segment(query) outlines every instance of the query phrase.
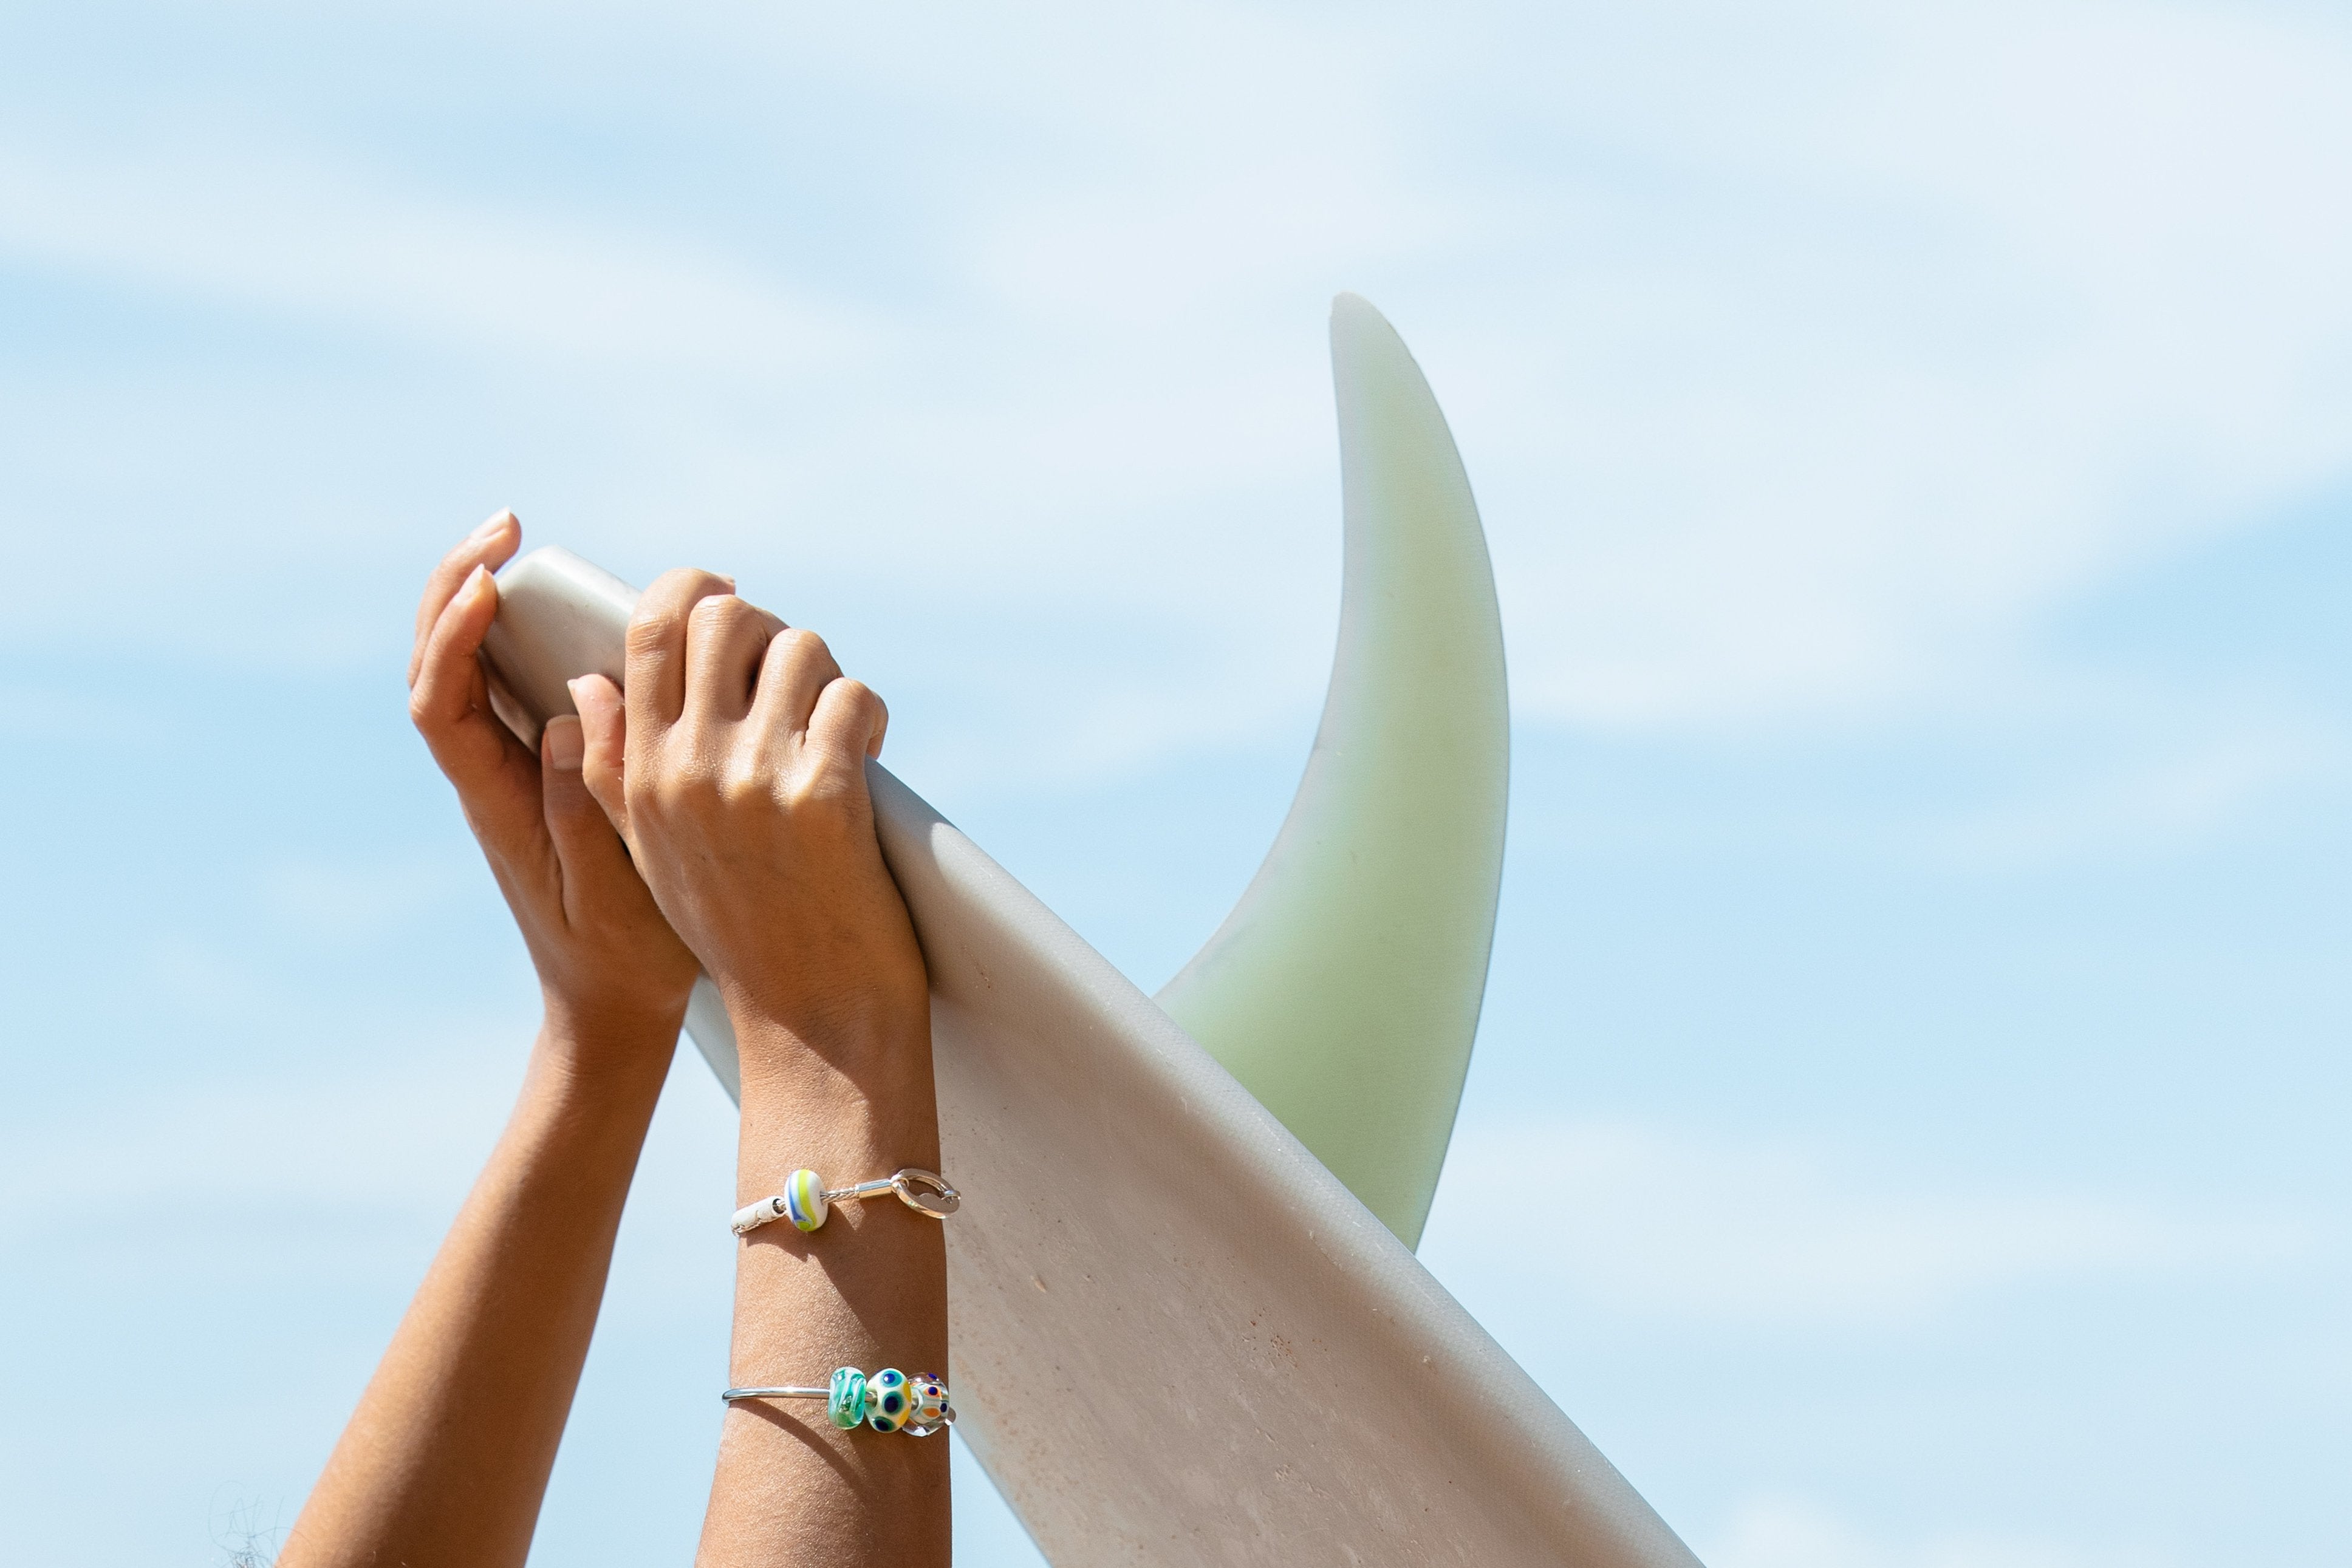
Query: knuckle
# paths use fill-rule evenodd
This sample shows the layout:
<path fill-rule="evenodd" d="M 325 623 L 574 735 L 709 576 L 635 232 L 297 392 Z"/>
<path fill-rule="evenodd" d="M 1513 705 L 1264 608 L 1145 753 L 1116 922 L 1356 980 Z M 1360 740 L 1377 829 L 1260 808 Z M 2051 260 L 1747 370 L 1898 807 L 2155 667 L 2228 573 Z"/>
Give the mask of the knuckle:
<path fill-rule="evenodd" d="M 807 628 L 787 628 L 778 634 L 777 640 L 783 644 L 788 656 L 797 663 L 820 664 L 830 661 L 831 656 L 828 645 L 819 634 Z"/>
<path fill-rule="evenodd" d="M 743 601 L 731 594 L 716 594 L 703 597 L 696 601 L 688 612 L 689 623 L 698 631 L 712 632 L 727 630 L 740 622 L 749 614 L 750 607 Z"/>
<path fill-rule="evenodd" d="M 696 568 L 671 568 L 656 577 L 647 590 L 646 598 L 658 603 L 667 604 L 684 598 L 698 585 L 711 575 Z"/>
<path fill-rule="evenodd" d="M 670 800 L 681 809 L 698 810 L 708 806 L 721 796 L 724 768 L 708 758 L 707 754 L 697 748 L 688 752 L 667 774 L 666 779 Z"/>
<path fill-rule="evenodd" d="M 714 792 L 719 801 L 726 807 L 739 809 L 755 804 L 768 796 L 768 780 L 763 771 L 754 764 L 735 761 L 723 768 L 715 781 Z"/>
<path fill-rule="evenodd" d="M 859 818 L 864 807 L 863 778 L 857 767 L 863 754 L 850 748 L 836 748 L 826 766 L 814 769 L 802 783 L 796 807 L 805 819 L 835 835 L 845 834 Z"/>
<path fill-rule="evenodd" d="M 674 619 L 666 612 L 641 612 L 632 619 L 624 636 L 626 654 L 633 659 L 662 652 L 670 633 Z"/>
<path fill-rule="evenodd" d="M 835 768 L 822 765 L 823 758 L 812 758 L 821 765 L 800 770 L 791 780 L 784 793 L 784 805 L 797 818 L 808 819 L 828 814 L 840 803 L 841 790 Z"/>

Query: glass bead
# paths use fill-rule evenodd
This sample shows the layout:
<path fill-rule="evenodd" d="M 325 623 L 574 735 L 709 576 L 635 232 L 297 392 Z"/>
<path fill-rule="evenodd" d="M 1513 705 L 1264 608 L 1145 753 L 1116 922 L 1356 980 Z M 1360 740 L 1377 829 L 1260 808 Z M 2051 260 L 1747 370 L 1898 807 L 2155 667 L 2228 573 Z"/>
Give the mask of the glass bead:
<path fill-rule="evenodd" d="M 949 1405 L 949 1394 L 944 1382 L 934 1375 L 919 1373 L 908 1381 L 910 1406 L 903 1429 L 911 1435 L 920 1437 L 929 1435 L 947 1424 L 945 1418 Z"/>
<path fill-rule="evenodd" d="M 827 1412 L 835 1427 L 845 1429 L 855 1428 L 866 1417 L 868 1399 L 868 1383 L 863 1373 L 853 1367 L 844 1367 L 836 1370 L 831 1380 Z"/>
<path fill-rule="evenodd" d="M 866 1424 L 877 1432 L 895 1432 L 906 1425 L 912 1406 L 906 1375 L 895 1368 L 886 1368 L 874 1374 L 866 1387 Z"/>
<path fill-rule="evenodd" d="M 786 1217 L 801 1232 L 812 1232 L 825 1222 L 830 1207 L 821 1180 L 813 1170 L 803 1169 L 794 1172 L 787 1180 L 782 1196 Z"/>

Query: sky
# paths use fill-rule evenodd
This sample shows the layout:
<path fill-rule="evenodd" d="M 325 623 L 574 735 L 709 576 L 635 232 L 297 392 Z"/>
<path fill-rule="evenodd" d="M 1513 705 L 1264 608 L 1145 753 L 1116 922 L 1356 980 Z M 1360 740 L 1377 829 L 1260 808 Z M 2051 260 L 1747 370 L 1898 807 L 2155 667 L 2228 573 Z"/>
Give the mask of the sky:
<path fill-rule="evenodd" d="M 815 5 L 96 1 L 0 6 L 0 1480 L 14 1562 L 215 1566 L 289 1522 L 509 1103 L 535 1015 L 528 961 L 403 708 L 413 600 L 439 551 L 495 508 L 634 580 L 698 563 L 830 641 L 892 705 L 891 765 L 1147 988 L 1207 937 L 1273 837 L 1311 738 L 1338 615 L 1338 472 L 1323 325 L 1334 292 L 1364 293 L 1413 347 L 1451 420 L 1484 513 L 1506 619 L 1516 746 L 1510 839 L 1487 1010 L 1422 1258 L 1714 1568 L 2166 1568 L 2352 1558 L 2352 17 L 2317 3 L 1841 3 Z M 688 1052 L 656 1121 L 533 1561 L 685 1561 L 699 1521 L 725 1367 L 733 1130 L 724 1097 Z M 1037 1561 L 969 1458 L 956 1471 L 959 1561 L 981 1568 Z"/>

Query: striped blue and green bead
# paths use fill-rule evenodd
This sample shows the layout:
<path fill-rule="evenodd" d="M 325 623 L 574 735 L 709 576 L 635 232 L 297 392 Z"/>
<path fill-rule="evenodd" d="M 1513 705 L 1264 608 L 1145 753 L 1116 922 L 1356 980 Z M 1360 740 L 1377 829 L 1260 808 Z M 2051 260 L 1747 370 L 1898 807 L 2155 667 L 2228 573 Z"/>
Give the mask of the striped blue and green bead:
<path fill-rule="evenodd" d="M 796 1170 L 788 1179 L 782 1194 L 785 1216 L 801 1232 L 812 1232 L 824 1223 L 829 1212 L 829 1206 L 821 1179 L 814 1170 Z"/>

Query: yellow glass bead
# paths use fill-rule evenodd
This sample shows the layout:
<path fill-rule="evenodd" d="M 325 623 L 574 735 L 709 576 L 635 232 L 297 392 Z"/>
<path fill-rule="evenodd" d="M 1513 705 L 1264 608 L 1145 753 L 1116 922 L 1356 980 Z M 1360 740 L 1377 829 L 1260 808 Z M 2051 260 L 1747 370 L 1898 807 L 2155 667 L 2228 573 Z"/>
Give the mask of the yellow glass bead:
<path fill-rule="evenodd" d="M 895 1368 L 885 1368 L 874 1374 L 866 1385 L 866 1424 L 878 1432 L 896 1432 L 905 1425 L 913 1406 L 906 1375 Z"/>

